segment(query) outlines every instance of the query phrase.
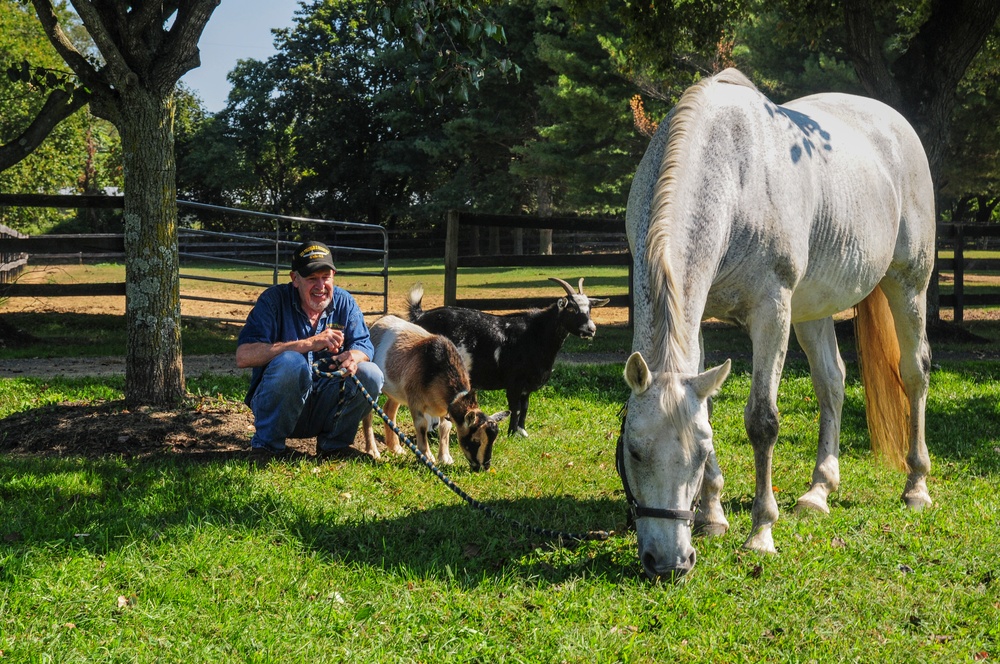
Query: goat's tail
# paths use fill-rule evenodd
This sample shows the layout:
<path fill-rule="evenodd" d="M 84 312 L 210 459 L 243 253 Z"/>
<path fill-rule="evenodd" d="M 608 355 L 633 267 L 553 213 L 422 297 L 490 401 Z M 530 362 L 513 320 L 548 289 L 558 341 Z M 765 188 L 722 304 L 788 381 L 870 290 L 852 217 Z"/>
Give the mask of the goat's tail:
<path fill-rule="evenodd" d="M 409 321 L 414 322 L 423 314 L 422 305 L 423 290 L 422 283 L 418 282 L 413 285 L 410 290 L 407 298 Z"/>
<path fill-rule="evenodd" d="M 876 287 L 874 291 L 855 307 L 855 330 L 858 358 L 865 397 L 867 422 L 873 451 L 897 469 L 903 470 L 907 469 L 906 456 L 909 447 L 910 423 L 910 402 L 904 391 L 901 377 L 899 372 L 900 350 L 891 311 L 880 287 Z"/>

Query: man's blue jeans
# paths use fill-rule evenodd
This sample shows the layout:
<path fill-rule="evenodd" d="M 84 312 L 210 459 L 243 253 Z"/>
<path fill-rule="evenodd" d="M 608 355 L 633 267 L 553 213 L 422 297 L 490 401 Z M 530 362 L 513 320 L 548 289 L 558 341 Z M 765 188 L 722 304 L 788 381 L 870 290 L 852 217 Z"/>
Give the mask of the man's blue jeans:
<path fill-rule="evenodd" d="M 265 367 L 261 381 L 253 395 L 250 405 L 255 417 L 256 432 L 251 441 L 252 448 L 266 448 L 276 452 L 285 449 L 286 438 L 317 438 L 317 449 L 327 451 L 346 448 L 353 443 L 360 421 L 370 406 L 352 378 L 327 378 L 314 376 L 306 355 L 295 352 L 286 352 L 277 356 Z M 363 362 L 358 365 L 357 376 L 372 397 L 377 398 L 385 379 L 378 366 L 372 362 Z M 344 384 L 344 402 L 339 406 L 342 382 Z"/>

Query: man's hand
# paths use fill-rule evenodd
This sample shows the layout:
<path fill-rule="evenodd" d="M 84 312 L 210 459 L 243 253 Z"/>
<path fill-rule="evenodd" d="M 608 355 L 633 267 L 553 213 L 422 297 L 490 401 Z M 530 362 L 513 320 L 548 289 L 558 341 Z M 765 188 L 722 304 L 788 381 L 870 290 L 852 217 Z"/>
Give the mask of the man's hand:
<path fill-rule="evenodd" d="M 334 355 L 339 352 L 344 342 L 344 334 L 342 330 L 329 327 L 311 338 L 311 351 L 327 351 Z"/>
<path fill-rule="evenodd" d="M 358 362 L 351 350 L 349 350 L 333 357 L 334 362 L 339 364 L 338 368 L 344 371 L 346 376 L 352 376 L 356 374 L 358 367 Z"/>

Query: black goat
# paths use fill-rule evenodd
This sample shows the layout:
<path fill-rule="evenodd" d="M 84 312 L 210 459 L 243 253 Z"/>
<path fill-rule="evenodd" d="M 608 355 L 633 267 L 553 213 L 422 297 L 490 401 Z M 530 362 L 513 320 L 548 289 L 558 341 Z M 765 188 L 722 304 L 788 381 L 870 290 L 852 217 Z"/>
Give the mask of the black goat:
<path fill-rule="evenodd" d="M 423 289 L 420 283 L 411 288 L 408 299 L 410 320 L 432 333 L 442 335 L 452 340 L 463 357 L 474 389 L 505 389 L 510 413 L 509 433 L 528 437 L 524 427 L 530 393 L 544 385 L 550 377 L 556 356 L 570 333 L 588 340 L 595 335 L 596 327 L 590 316 L 590 308 L 607 305 L 609 299 L 592 299 L 583 294 L 583 278 L 579 279 L 578 294 L 566 281 L 550 277 L 566 290 L 567 295 L 545 308 L 504 315 L 492 315 L 477 310 L 455 307 L 441 307 L 425 312 L 421 308 Z"/>

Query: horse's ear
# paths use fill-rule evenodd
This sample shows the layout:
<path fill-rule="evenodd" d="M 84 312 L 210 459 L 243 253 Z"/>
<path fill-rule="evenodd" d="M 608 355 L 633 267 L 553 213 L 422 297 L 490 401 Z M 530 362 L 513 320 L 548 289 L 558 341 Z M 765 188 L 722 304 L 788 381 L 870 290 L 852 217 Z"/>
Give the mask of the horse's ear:
<path fill-rule="evenodd" d="M 632 390 L 634 394 L 639 395 L 646 391 L 650 386 L 652 382 L 652 377 L 647 364 L 640 353 L 638 351 L 631 354 L 627 361 L 624 371 L 624 378 L 626 383 Z"/>
<path fill-rule="evenodd" d="M 689 379 L 689 384 L 700 400 L 703 401 L 714 395 L 718 391 L 729 374 L 731 366 L 731 362 L 728 358 L 723 364 L 702 373 Z"/>

